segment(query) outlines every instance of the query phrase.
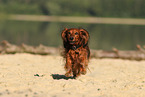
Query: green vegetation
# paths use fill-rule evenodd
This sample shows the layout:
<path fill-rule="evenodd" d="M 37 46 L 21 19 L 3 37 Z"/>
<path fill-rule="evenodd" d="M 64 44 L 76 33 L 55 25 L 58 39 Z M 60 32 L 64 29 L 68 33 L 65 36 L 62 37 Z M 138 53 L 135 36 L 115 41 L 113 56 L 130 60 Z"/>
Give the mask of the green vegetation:
<path fill-rule="evenodd" d="M 144 12 L 145 4 L 145 0 L 0 0 L 0 11 L 1 13 L 14 14 L 37 14 L 49 15 L 68 16 L 90 16 L 107 17 L 122 17 L 141 18 L 145 18 L 145 10 Z"/>

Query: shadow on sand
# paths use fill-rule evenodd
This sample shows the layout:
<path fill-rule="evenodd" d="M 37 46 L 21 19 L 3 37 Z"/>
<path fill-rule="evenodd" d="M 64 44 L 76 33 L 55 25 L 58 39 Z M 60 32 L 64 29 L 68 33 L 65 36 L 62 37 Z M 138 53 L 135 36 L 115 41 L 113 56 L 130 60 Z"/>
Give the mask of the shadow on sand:
<path fill-rule="evenodd" d="M 65 75 L 55 74 L 51 74 L 52 78 L 56 80 L 65 79 L 65 80 L 72 79 L 76 79 L 73 77 L 66 77 Z"/>

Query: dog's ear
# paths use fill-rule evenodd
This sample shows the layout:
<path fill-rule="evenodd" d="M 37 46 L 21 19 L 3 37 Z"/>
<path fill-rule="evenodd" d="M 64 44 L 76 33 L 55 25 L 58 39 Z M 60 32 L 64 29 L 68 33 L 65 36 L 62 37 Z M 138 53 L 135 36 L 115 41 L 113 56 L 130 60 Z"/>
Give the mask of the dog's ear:
<path fill-rule="evenodd" d="M 84 29 L 80 29 L 80 37 L 81 35 L 83 45 L 86 45 L 88 43 L 89 39 L 89 35 L 88 31 L 87 31 Z"/>
<path fill-rule="evenodd" d="M 68 29 L 66 28 L 62 31 L 61 36 L 64 42 L 68 41 L 67 40 L 66 33 Z"/>

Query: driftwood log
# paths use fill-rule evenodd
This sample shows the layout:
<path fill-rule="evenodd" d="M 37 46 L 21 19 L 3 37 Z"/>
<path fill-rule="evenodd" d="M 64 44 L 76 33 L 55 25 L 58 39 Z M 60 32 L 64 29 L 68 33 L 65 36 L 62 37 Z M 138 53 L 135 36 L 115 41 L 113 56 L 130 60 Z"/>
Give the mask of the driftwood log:
<path fill-rule="evenodd" d="M 12 44 L 7 41 L 2 41 L 0 44 L 0 54 L 8 54 L 23 53 L 39 54 L 42 55 L 56 55 L 61 54 L 61 53 L 63 49 L 61 48 L 50 47 L 42 45 L 36 46 L 36 47 L 24 44 L 19 45 L 19 46 Z M 115 48 L 111 51 L 97 50 L 92 50 L 91 48 L 91 58 L 119 58 L 123 59 L 138 60 L 145 60 L 145 46 L 143 46 L 143 48 L 139 45 L 137 45 L 137 50 L 131 51 L 122 51 Z"/>
<path fill-rule="evenodd" d="M 39 44 L 41 45 L 34 47 L 35 46 L 31 46 L 24 44 L 22 44 L 18 46 L 10 43 L 7 41 L 5 40 L 1 42 L 0 45 L 0 53 L 3 54 L 8 54 L 23 53 L 28 53 L 35 54 L 46 55 L 50 55 L 48 54 L 52 55 L 59 54 L 59 50 L 61 50 L 59 48 L 49 47 Z"/>

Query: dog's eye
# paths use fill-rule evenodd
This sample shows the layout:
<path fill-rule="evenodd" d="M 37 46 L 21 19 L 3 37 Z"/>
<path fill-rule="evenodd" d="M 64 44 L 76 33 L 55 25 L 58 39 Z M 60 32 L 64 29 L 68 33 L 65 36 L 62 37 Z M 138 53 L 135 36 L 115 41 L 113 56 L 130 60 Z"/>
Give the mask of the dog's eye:
<path fill-rule="evenodd" d="M 71 34 L 69 31 L 68 34 Z"/>
<path fill-rule="evenodd" d="M 76 32 L 75 35 L 78 35 L 78 32 Z"/>

